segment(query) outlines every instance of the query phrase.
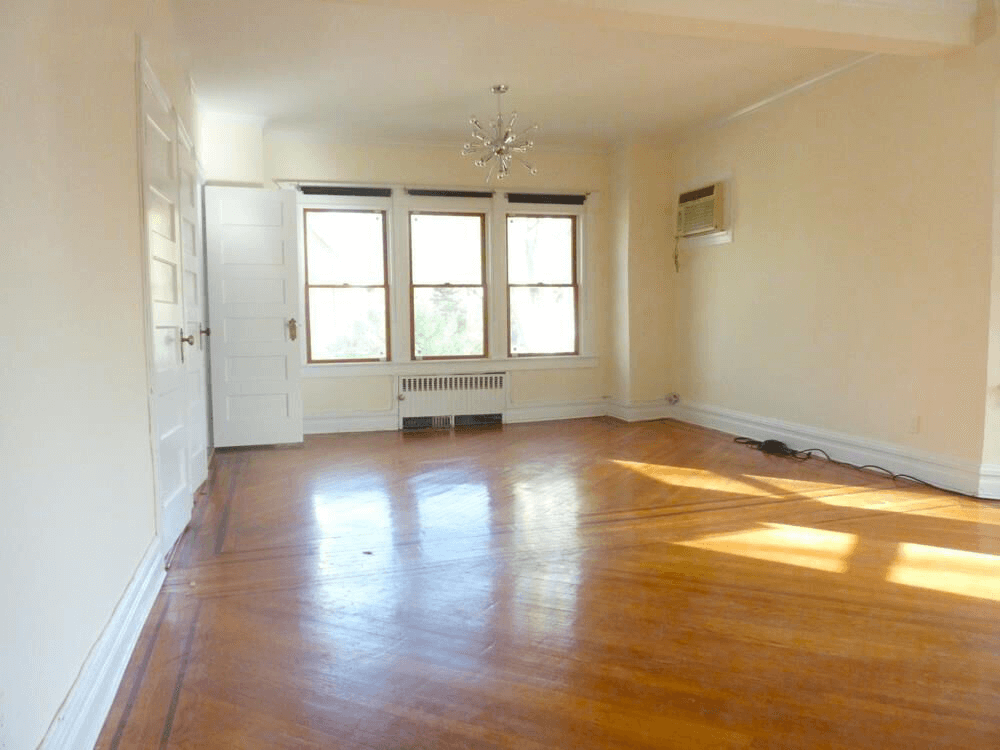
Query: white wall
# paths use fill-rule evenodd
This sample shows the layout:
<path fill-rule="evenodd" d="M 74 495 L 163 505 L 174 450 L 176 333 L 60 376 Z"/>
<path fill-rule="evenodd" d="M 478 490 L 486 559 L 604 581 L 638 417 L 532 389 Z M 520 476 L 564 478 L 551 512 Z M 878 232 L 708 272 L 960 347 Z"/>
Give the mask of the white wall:
<path fill-rule="evenodd" d="M 261 186 L 265 180 L 263 158 L 263 122 L 257 119 L 216 112 L 205 111 L 201 113 L 199 128 L 202 154 L 201 158 L 205 184 L 216 185 Z"/>
<path fill-rule="evenodd" d="M 988 344 L 984 437 L 982 461 L 984 465 L 995 467 L 1000 466 L 1000 78 L 994 84 L 993 192 L 992 219 L 992 272 L 990 292 L 990 320 Z"/>
<path fill-rule="evenodd" d="M 0 748 L 36 748 L 154 537 L 153 471 L 150 450 L 141 281 L 142 258 L 136 148 L 135 33 L 139 29 L 152 41 L 151 55 L 183 111 L 190 115 L 192 106 L 181 74 L 169 65 L 169 23 L 161 4 L 117 3 L 118 15 L 108 18 L 104 3 L 7 1 L 0 31 L 0 67 L 4 72 L 4 105 L 0 110 L 0 160 L 6 177 L 0 188 L 0 228 L 5 244 L 0 266 L 0 301 L 4 323 L 0 330 L 0 464 Z"/>
<path fill-rule="evenodd" d="M 734 243 L 684 252 L 675 306 L 678 389 L 687 400 L 836 431 L 979 463 L 983 442 L 994 208 L 994 88 L 998 72 L 996 40 L 974 51 L 942 59 L 876 59 L 819 87 L 680 144 L 669 161 L 679 184 L 730 171 L 736 209 Z"/>
<path fill-rule="evenodd" d="M 612 188 L 614 212 L 612 218 L 614 295 L 611 309 L 613 366 L 612 375 L 616 400 L 626 406 L 664 402 L 675 381 L 672 308 L 676 282 L 672 260 L 673 213 L 670 204 L 673 194 L 670 153 L 662 147 L 631 142 L 614 151 Z"/>

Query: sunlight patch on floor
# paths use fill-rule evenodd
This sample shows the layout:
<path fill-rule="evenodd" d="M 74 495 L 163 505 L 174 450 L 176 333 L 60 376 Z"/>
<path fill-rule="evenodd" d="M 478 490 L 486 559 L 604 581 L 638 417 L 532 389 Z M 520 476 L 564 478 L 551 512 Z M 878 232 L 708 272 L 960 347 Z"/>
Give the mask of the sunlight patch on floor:
<path fill-rule="evenodd" d="M 859 538 L 854 534 L 765 522 L 758 528 L 732 533 L 711 536 L 678 543 L 682 546 L 809 568 L 826 572 L 843 573 L 848 569 L 849 557 L 856 547 Z"/>
<path fill-rule="evenodd" d="M 631 470 L 649 478 L 669 485 L 710 491 L 733 492 L 764 497 L 775 497 L 789 494 L 840 491 L 851 489 L 849 485 L 778 477 L 760 477 L 752 475 L 741 475 L 731 476 L 705 470 L 612 459 L 612 463 Z"/>
<path fill-rule="evenodd" d="M 899 584 L 966 596 L 1000 601 L 1000 558 L 995 555 L 902 542 L 898 547 L 897 555 L 886 577 L 888 581 Z"/>

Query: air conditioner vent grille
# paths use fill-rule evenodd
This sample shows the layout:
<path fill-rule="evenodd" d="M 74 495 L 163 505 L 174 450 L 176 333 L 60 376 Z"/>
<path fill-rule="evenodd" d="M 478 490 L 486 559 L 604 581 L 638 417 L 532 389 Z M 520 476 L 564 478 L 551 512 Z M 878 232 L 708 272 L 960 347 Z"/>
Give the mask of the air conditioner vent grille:
<path fill-rule="evenodd" d="M 723 231 L 724 216 L 723 209 L 724 192 L 722 183 L 717 183 L 684 193 L 679 196 L 678 206 L 677 235 L 681 237 L 689 237 Z"/>

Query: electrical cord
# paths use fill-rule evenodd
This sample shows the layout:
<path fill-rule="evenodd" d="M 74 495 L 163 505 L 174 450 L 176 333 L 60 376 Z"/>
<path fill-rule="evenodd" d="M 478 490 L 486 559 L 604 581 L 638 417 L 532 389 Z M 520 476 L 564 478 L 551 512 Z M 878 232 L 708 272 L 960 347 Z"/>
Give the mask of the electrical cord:
<path fill-rule="evenodd" d="M 972 495 L 941 487 L 907 474 L 897 474 L 883 467 L 871 464 L 859 465 L 834 459 L 824 450 L 819 448 L 812 448 L 801 450 L 794 450 L 779 440 L 768 440 L 760 441 L 745 437 L 735 437 L 734 441 L 767 454 L 804 461 L 810 458 L 815 454 L 820 454 L 829 462 L 837 465 L 862 471 L 877 472 L 894 481 L 905 480 L 930 488 L 977 499 Z"/>

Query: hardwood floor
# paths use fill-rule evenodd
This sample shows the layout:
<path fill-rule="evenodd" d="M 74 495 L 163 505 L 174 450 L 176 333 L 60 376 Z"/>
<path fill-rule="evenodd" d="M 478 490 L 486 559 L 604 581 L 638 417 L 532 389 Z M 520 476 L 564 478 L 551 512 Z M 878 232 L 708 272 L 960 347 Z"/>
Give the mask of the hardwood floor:
<path fill-rule="evenodd" d="M 750 451 L 725 435 L 668 421 L 629 425 L 605 418 L 443 433 L 379 433 L 308 437 L 303 447 L 220 451 L 207 499 L 202 501 L 152 612 L 97 745 L 101 748 L 476 748 L 1000 748 L 1000 508 L 814 460 L 797 462 Z"/>

